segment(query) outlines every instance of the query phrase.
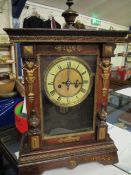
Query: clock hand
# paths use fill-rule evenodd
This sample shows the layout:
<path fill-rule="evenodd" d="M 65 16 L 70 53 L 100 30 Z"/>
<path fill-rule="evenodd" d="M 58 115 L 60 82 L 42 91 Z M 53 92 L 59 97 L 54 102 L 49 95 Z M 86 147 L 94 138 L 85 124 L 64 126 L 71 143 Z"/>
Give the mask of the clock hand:
<path fill-rule="evenodd" d="M 68 65 L 67 72 L 67 79 L 66 83 L 67 87 L 67 90 L 69 90 L 70 83 L 69 78 L 70 80 L 69 74 L 70 76 L 70 70 Z"/>
<path fill-rule="evenodd" d="M 71 83 L 68 79 L 66 82 L 63 82 L 61 83 L 66 85 L 68 90 L 69 90 L 69 87 Z"/>
<path fill-rule="evenodd" d="M 69 62 L 71 61 L 67 62 L 67 79 L 66 84 L 67 86 L 67 90 L 69 90 L 69 87 L 71 83 L 70 80 L 70 74 L 71 62 Z"/>
<path fill-rule="evenodd" d="M 74 81 L 76 82 L 70 82 L 70 84 L 74 84 L 76 88 L 80 85 L 83 84 L 87 84 L 88 82 L 88 80 L 83 80 L 83 82 L 79 82 L 79 80 Z"/>
<path fill-rule="evenodd" d="M 75 88 L 79 87 L 80 84 L 84 84 L 81 82 L 78 81 L 80 80 L 76 80 L 74 83 L 70 82 L 72 83 L 70 84 L 74 84 Z"/>
<path fill-rule="evenodd" d="M 79 82 L 79 80 L 76 80 L 76 82 L 69 82 L 71 81 L 62 82 L 62 84 L 64 84 L 68 87 L 71 85 L 75 85 L 76 88 L 81 84 L 83 83 Z"/>
<path fill-rule="evenodd" d="M 80 84 L 83 84 L 78 81 L 80 80 L 76 80 L 73 84 L 71 81 L 71 84 L 75 86 L 75 88 L 79 87 Z"/>
<path fill-rule="evenodd" d="M 78 86 L 79 88 L 79 85 L 87 83 L 85 82 L 79 82 L 79 80 L 74 81 L 76 82 L 70 82 L 68 79 L 66 82 L 62 82 L 63 85 L 64 83 L 67 87 L 68 89 L 70 85 L 74 85 L 76 89 Z"/>
<path fill-rule="evenodd" d="M 76 80 L 76 81 L 74 84 L 76 89 L 78 87 L 80 83 L 79 80 Z"/>

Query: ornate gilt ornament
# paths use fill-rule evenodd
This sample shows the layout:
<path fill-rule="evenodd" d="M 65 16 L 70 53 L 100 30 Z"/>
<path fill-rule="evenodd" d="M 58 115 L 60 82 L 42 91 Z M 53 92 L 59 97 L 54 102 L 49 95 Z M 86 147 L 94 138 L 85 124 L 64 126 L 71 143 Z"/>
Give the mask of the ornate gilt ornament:
<path fill-rule="evenodd" d="M 113 51 L 113 47 L 110 45 L 106 45 L 104 48 L 104 56 L 112 56 Z"/>
<path fill-rule="evenodd" d="M 68 137 L 61 138 L 57 141 L 60 143 L 64 143 L 71 142 L 79 141 L 80 140 L 80 136 L 66 136 Z"/>
<path fill-rule="evenodd" d="M 78 40 L 80 42 L 87 43 L 88 40 L 88 43 L 93 43 L 97 41 L 102 43 L 105 42 L 111 43 L 114 42 L 114 37 L 110 37 L 98 36 L 93 37 L 91 36 L 86 36 L 82 38 L 80 37 L 82 36 L 71 36 L 73 37 L 69 36 L 42 36 L 43 35 L 37 36 L 39 35 L 35 36 L 27 36 L 23 34 L 23 36 L 21 36 L 21 38 L 18 36 L 10 36 L 10 41 L 17 42 L 45 42 L 45 43 L 50 42 L 59 42 L 66 43 L 64 42 L 71 43 L 77 42 L 78 44 Z M 116 43 L 126 42 L 126 38 L 125 40 L 121 37 L 116 37 L 115 40 Z"/>
<path fill-rule="evenodd" d="M 36 149 L 40 148 L 40 144 L 38 143 L 40 143 L 39 136 L 32 136 L 31 139 L 31 147 L 32 149 Z"/>
<path fill-rule="evenodd" d="M 81 46 L 77 45 L 73 46 L 74 45 L 59 45 L 54 48 L 58 51 L 57 52 L 67 51 L 66 52 L 70 54 L 71 53 L 76 52 L 80 52 L 82 50 Z"/>
<path fill-rule="evenodd" d="M 34 101 L 34 97 L 33 86 L 36 78 L 34 74 L 34 73 L 38 67 L 33 61 L 26 61 L 25 65 L 23 66 L 23 70 L 27 71 L 26 72 L 26 75 L 25 80 L 27 81 L 28 85 L 28 93 L 29 101 L 32 103 Z"/>
<path fill-rule="evenodd" d="M 23 48 L 24 56 L 26 57 L 34 55 L 33 54 L 33 46 L 24 46 Z"/>
<path fill-rule="evenodd" d="M 20 162 L 24 163 L 25 162 L 30 162 L 40 160 L 45 160 L 58 158 L 64 156 L 70 156 L 70 154 L 74 154 L 74 155 L 78 153 L 79 151 L 79 153 L 83 153 L 93 151 L 97 152 L 99 149 L 103 149 L 107 150 L 115 147 L 114 146 L 113 144 L 108 144 L 110 145 L 101 145 L 93 146 L 86 148 L 82 148 L 78 150 L 65 150 L 62 152 L 61 153 L 59 152 L 53 153 L 55 152 L 49 153 L 42 153 L 44 154 L 40 153 L 42 154 L 31 155 L 27 157 L 26 156 L 24 157 L 20 157 Z M 105 157 L 107 157 L 108 153 L 107 152 L 107 156 L 105 153 Z"/>
<path fill-rule="evenodd" d="M 68 164 L 69 162 L 69 166 L 68 167 L 72 169 L 76 167 L 77 165 L 77 161 L 72 159 L 70 160 L 69 160 Z"/>
<path fill-rule="evenodd" d="M 106 137 L 106 128 L 104 127 L 101 127 L 99 128 L 98 137 L 99 140 L 104 140 Z"/>
<path fill-rule="evenodd" d="M 107 92 L 107 83 L 109 79 L 110 74 L 109 70 L 110 71 L 111 64 L 110 61 L 111 60 L 105 59 L 100 63 L 100 67 L 102 68 L 102 73 L 101 78 L 102 76 L 103 82 L 102 95 L 105 96 L 106 96 Z"/>

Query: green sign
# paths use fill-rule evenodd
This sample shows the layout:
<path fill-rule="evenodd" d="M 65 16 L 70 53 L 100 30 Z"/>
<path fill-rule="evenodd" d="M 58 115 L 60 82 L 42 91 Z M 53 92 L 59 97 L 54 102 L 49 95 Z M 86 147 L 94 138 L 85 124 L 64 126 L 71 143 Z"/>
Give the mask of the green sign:
<path fill-rule="evenodd" d="M 92 18 L 91 20 L 91 24 L 94 25 L 98 26 L 101 25 L 101 20 L 100 20 L 96 18 Z"/>

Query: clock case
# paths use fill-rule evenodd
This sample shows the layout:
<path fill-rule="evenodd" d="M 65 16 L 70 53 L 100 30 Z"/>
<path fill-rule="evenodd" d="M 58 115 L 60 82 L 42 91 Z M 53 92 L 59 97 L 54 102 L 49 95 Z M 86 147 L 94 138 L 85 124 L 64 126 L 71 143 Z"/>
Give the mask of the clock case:
<path fill-rule="evenodd" d="M 98 31 L 76 30 L 64 30 L 24 29 L 5 29 L 10 38 L 11 42 L 20 43 L 21 47 L 23 64 L 24 82 L 26 97 L 28 128 L 28 132 L 24 134 L 21 143 L 21 147 L 19 161 L 19 174 L 40 174 L 46 170 L 59 167 L 63 167 L 73 168 L 79 164 L 91 161 L 97 161 L 103 164 L 110 164 L 118 162 L 117 149 L 107 131 L 108 130 L 108 126 L 106 122 L 107 112 L 107 105 L 109 89 L 110 73 L 110 68 L 111 66 L 110 59 L 113 55 L 115 47 L 115 43 L 119 43 L 126 42 L 127 31 Z M 43 120 L 44 112 L 44 104 L 42 107 L 42 93 L 41 89 L 42 83 L 41 74 L 49 63 L 54 59 L 56 59 L 61 56 L 76 56 L 87 61 L 88 64 L 95 69 L 94 74 L 93 90 L 91 93 L 92 103 L 91 101 L 92 108 L 86 108 L 93 114 L 92 118 L 93 128 L 91 132 L 86 130 L 83 132 L 74 132 L 70 134 L 63 134 L 45 137 L 43 132 L 44 124 Z M 94 61 L 90 58 L 95 58 Z M 93 54 L 96 57 L 92 57 Z M 88 103 L 88 96 L 87 101 Z"/>

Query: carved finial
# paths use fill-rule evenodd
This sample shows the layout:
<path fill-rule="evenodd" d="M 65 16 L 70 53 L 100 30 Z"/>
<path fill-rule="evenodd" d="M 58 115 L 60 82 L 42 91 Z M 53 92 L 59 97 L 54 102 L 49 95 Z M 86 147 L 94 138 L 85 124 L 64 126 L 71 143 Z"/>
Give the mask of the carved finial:
<path fill-rule="evenodd" d="M 107 113 L 105 110 L 105 104 L 103 103 L 101 107 L 100 117 L 101 121 L 106 121 Z"/>
<path fill-rule="evenodd" d="M 35 109 L 32 109 L 30 116 L 29 123 L 31 127 L 36 128 L 39 124 L 39 119 L 37 118 Z"/>
<path fill-rule="evenodd" d="M 71 7 L 74 3 L 73 0 L 67 0 L 66 4 L 69 6 L 70 9 Z"/>
<path fill-rule="evenodd" d="M 74 3 L 73 0 L 67 0 L 66 4 L 68 5 L 68 9 L 62 13 L 62 15 L 65 19 L 66 23 L 67 23 L 66 28 L 70 28 L 68 29 L 73 28 L 75 28 L 73 26 L 75 19 L 78 15 L 79 14 L 75 11 L 71 9 L 71 7 Z"/>

